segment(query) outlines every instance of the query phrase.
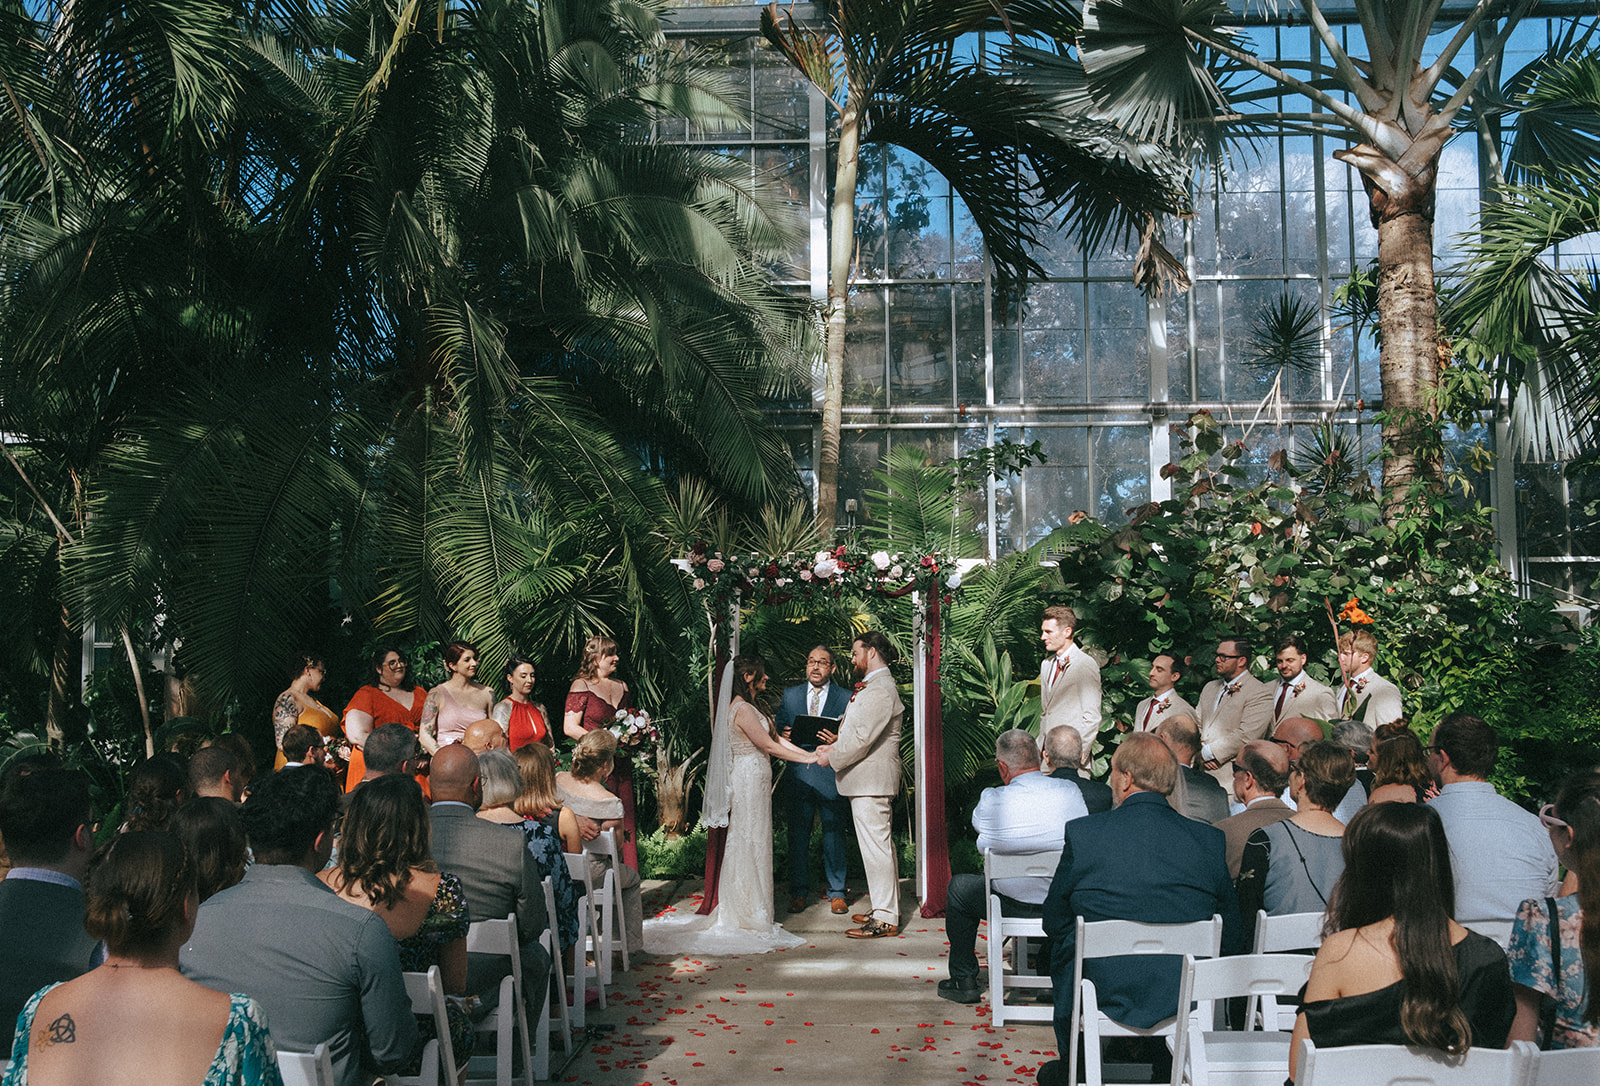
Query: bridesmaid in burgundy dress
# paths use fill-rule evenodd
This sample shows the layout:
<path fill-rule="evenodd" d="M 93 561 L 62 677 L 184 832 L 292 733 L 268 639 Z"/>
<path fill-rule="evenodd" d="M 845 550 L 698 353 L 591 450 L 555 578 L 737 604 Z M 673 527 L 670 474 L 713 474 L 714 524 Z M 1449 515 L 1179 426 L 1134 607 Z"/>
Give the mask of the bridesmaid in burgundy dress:
<path fill-rule="evenodd" d="M 610 726 L 616 722 L 615 714 L 619 709 L 630 708 L 628 685 L 613 676 L 619 661 L 616 642 L 609 637 L 591 636 L 586 643 L 579 673 L 571 685 L 566 699 L 563 726 L 564 734 L 576 741 L 589 731 Z M 626 754 L 619 749 L 613 774 L 607 783 L 611 791 L 622 799 L 623 810 L 621 850 L 624 862 L 638 869 L 636 840 L 635 805 L 630 763 Z"/>

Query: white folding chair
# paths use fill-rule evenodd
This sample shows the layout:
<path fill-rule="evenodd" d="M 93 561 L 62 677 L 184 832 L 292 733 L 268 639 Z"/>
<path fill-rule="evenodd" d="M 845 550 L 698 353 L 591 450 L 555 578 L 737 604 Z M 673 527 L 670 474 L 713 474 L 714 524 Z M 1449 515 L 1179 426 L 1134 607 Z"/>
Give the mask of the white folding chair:
<path fill-rule="evenodd" d="M 1600 1081 L 1600 1047 L 1593 1048 L 1540 1051 L 1536 1055 L 1535 1073 L 1531 1080 L 1532 1086 L 1592 1086 Z"/>
<path fill-rule="evenodd" d="M 1491 939 L 1504 949 L 1508 947 L 1515 921 L 1509 918 L 1505 919 L 1459 921 L 1463 926 L 1476 933 Z"/>
<path fill-rule="evenodd" d="M 1230 1086 L 1275 1086 L 1282 1082 L 1289 1056 L 1291 1036 L 1279 1031 L 1231 1031 L 1210 1029 L 1218 1001 L 1239 997 L 1267 998 L 1298 991 L 1308 978 L 1313 958 L 1299 954 L 1257 954 L 1199 960 L 1186 954 L 1178 1001 L 1180 1010 L 1173 1041 L 1172 1086 L 1188 1081 L 1193 1086 L 1207 1086 L 1213 1073 L 1225 1075 Z"/>
<path fill-rule="evenodd" d="M 1095 984 L 1083 977 L 1084 960 L 1131 955 L 1188 955 L 1209 958 L 1219 955 L 1222 935 L 1222 918 L 1215 914 L 1210 920 L 1181 924 L 1148 924 L 1122 920 L 1087 922 L 1080 916 L 1077 920 L 1073 984 L 1076 993 L 1069 1036 L 1068 1069 L 1075 1069 L 1080 1042 L 1084 1053 L 1085 1081 L 1091 1086 L 1103 1086 L 1101 1038 L 1112 1036 L 1173 1037 L 1179 1014 L 1148 1028 L 1128 1027 L 1100 1013 Z"/>
<path fill-rule="evenodd" d="M 1409 1045 L 1365 1045 L 1320 1049 L 1309 1039 L 1301 1039 L 1296 1080 L 1297 1086 L 1348 1086 L 1354 1082 L 1366 1086 L 1530 1086 L 1539 1052 L 1527 1042 L 1514 1042 L 1505 1050 L 1474 1046 L 1462 1057 L 1451 1057 L 1441 1051 Z"/>
<path fill-rule="evenodd" d="M 1309 912 L 1271 916 L 1264 909 L 1257 912 L 1253 954 L 1267 954 L 1318 949 L 1322 943 L 1325 912 Z M 1246 1011 L 1246 1022 L 1258 1023 L 1260 1029 L 1292 1031 L 1298 1011 L 1296 1005 L 1280 1006 L 1275 996 L 1267 995 L 1260 998 L 1250 998 Z"/>
<path fill-rule="evenodd" d="M 588 982 L 592 978 L 597 991 L 600 1010 L 606 1008 L 606 991 L 601 979 L 599 963 L 599 948 L 603 938 L 598 922 L 597 893 L 594 887 L 587 853 L 568 853 L 566 857 L 570 876 L 583 890 L 579 903 L 580 932 L 575 946 L 572 978 L 572 1026 L 581 1030 L 585 1026 Z M 588 961 L 592 952 L 595 962 Z"/>
<path fill-rule="evenodd" d="M 1043 963 L 1042 974 L 1028 968 L 1028 940 L 1044 938 L 1042 918 L 1006 917 L 1001 912 L 1001 898 L 992 888 L 994 880 L 1025 877 L 1053 878 L 1062 850 L 1022 854 L 1003 854 L 984 850 L 985 897 L 987 904 L 989 988 L 993 1024 L 998 1027 L 1009 1021 L 1052 1022 L 1054 1009 L 1052 1004 L 1009 1005 L 1004 1002 L 1005 988 L 1049 991 L 1051 987 L 1049 963 Z M 1009 976 L 1005 971 L 1002 948 L 1007 937 L 1013 940 L 1012 970 Z"/>
<path fill-rule="evenodd" d="M 475 1033 L 495 1036 L 494 1055 L 474 1055 L 468 1063 L 466 1082 L 472 1084 L 493 1083 L 497 1086 L 511 1086 L 513 1070 L 513 1042 L 519 1042 L 522 1065 L 529 1076 L 547 1077 L 549 1040 L 547 1027 L 548 1001 L 541 1017 L 543 1068 L 535 1064 L 527 1018 L 519 939 L 514 914 L 505 918 L 472 922 L 467 935 L 467 953 L 510 957 L 510 975 L 501 979 L 497 1008 L 475 1025 Z M 547 930 L 542 936 L 549 943 Z"/>
<path fill-rule="evenodd" d="M 310 1052 L 301 1052 L 277 1049 L 277 1064 L 284 1086 L 336 1086 L 327 1043 L 320 1043 Z M 0 1066 L 0 1076 L 3 1076 L 4 1068 Z"/>
<path fill-rule="evenodd" d="M 432 1016 L 436 1034 L 424 1048 L 419 1072 L 415 1075 L 386 1075 L 382 1080 L 389 1086 L 453 1086 L 458 1082 L 456 1063 L 450 1041 L 450 1031 L 444 991 L 439 967 L 431 966 L 426 973 L 407 972 L 402 975 L 414 1015 Z"/>
<path fill-rule="evenodd" d="M 602 963 L 602 984 L 609 986 L 612 982 L 611 952 L 615 950 L 620 953 L 622 972 L 630 971 L 630 949 L 627 942 L 626 924 L 623 918 L 621 878 L 622 861 L 617 833 L 614 829 L 601 831 L 593 840 L 583 842 L 585 850 L 606 857 L 608 861 L 607 876 L 608 887 L 602 887 L 600 910 L 605 942 L 608 948 Z"/>
<path fill-rule="evenodd" d="M 558 1031 L 561 1037 L 563 1051 L 570 1054 L 572 1049 L 570 1014 L 566 1000 L 566 984 L 562 950 L 560 944 L 556 902 L 552 878 L 547 876 L 541 881 L 548 915 L 550 920 L 552 972 L 551 994 L 546 999 L 546 1014 L 541 1017 L 548 1025 L 549 1030 Z M 553 1001 L 555 1008 L 554 1015 L 548 1013 Z"/>

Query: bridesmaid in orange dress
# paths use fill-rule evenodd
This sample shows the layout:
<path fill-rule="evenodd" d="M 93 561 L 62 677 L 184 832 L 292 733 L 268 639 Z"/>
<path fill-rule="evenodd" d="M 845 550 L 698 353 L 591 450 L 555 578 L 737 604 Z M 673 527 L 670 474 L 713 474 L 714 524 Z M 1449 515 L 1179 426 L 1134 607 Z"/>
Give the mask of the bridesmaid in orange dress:
<path fill-rule="evenodd" d="M 313 696 L 320 689 L 327 671 L 321 657 L 301 652 L 292 657 L 289 663 L 290 685 L 275 701 L 272 715 L 276 750 L 275 769 L 283 767 L 287 760 L 282 750 L 283 739 L 288 729 L 298 723 L 313 727 L 326 739 L 337 735 L 339 719 L 337 715 Z"/>
<path fill-rule="evenodd" d="M 351 744 L 349 768 L 345 785 L 345 792 L 352 791 L 365 775 L 364 743 L 374 728 L 393 723 L 403 724 L 415 734 L 419 727 L 427 692 L 416 685 L 410 674 L 409 663 L 398 649 L 392 646 L 380 646 L 372 656 L 371 669 L 375 679 L 357 690 L 346 707 L 344 718 L 344 731 Z"/>
<path fill-rule="evenodd" d="M 616 641 L 606 636 L 591 636 L 586 643 L 579 673 L 571 685 L 566 699 L 563 726 L 564 734 L 575 741 L 581 739 L 587 732 L 614 724 L 617 710 L 630 707 L 628 685 L 613 676 L 619 662 Z M 638 866 L 636 839 L 635 801 L 630 762 L 626 753 L 618 749 L 613 773 L 607 782 L 609 789 L 621 799 L 623 806 L 621 845 L 624 861 L 637 870 Z"/>
<path fill-rule="evenodd" d="M 536 680 L 536 668 L 532 660 L 514 654 L 508 661 L 504 675 L 510 694 L 495 705 L 492 715 L 506 733 L 509 749 L 514 752 L 530 743 L 538 742 L 554 748 L 554 738 L 548 713 L 543 705 L 530 699 Z"/>

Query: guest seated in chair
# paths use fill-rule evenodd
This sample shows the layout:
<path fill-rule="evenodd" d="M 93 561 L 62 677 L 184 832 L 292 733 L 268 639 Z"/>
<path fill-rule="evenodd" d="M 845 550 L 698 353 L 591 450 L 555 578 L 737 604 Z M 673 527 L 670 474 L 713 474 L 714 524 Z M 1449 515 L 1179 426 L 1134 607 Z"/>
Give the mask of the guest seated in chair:
<path fill-rule="evenodd" d="M 1008 730 L 997 737 L 995 758 L 1003 787 L 984 789 L 971 817 L 978 834 L 978 849 L 1002 853 L 1052 852 L 1060 847 L 1066 822 L 1088 814 L 1075 781 L 1054 780 L 1040 772 L 1040 755 L 1032 735 L 1020 730 Z M 938 983 L 938 995 L 957 1003 L 977 1003 L 982 995 L 974 946 L 979 922 L 987 914 L 984 876 L 964 873 L 952 876 L 947 890 L 946 927 L 950 945 L 949 978 Z M 993 890 L 1000 894 L 1006 916 L 1039 916 L 1048 884 L 1046 879 L 1021 878 L 996 881 Z M 990 970 L 1001 969 L 999 944 L 990 937 Z M 1075 737 L 1076 731 L 1057 728 Z"/>
<path fill-rule="evenodd" d="M 621 798 L 607 789 L 605 781 L 613 772 L 617 739 L 603 728 L 585 733 L 574 750 L 571 772 L 559 772 L 556 777 L 557 792 L 561 802 L 581 822 L 586 819 L 597 822 L 600 829 L 615 829 L 620 836 L 624 808 Z M 623 917 L 630 949 L 643 947 L 643 911 L 638 870 L 622 862 L 616 876 L 623 898 Z M 591 852 L 589 858 L 596 886 L 603 877 L 606 862 Z"/>
<path fill-rule="evenodd" d="M 1299 1041 L 1308 1037 L 1319 1047 L 1371 1044 L 1414 1044 L 1459 1055 L 1472 1046 L 1505 1048 L 1515 1013 L 1515 1001 L 1505 954 L 1492 940 L 1469 931 L 1453 920 L 1455 889 L 1443 826 L 1431 807 L 1383 802 L 1367 806 L 1353 818 L 1343 838 L 1345 869 L 1333 893 L 1328 919 L 1334 931 L 1323 940 L 1302 996 L 1290 1056 L 1290 1079 L 1295 1076 Z"/>

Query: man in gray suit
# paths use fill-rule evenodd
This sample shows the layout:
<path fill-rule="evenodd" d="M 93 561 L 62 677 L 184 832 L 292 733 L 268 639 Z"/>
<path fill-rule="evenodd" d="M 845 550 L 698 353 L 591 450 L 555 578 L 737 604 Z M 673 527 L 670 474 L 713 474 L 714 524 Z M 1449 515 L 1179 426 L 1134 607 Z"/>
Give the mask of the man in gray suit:
<path fill-rule="evenodd" d="M 1272 688 L 1256 679 L 1248 669 L 1252 647 L 1242 638 L 1230 638 L 1219 642 L 1215 656 L 1216 679 L 1206 685 L 1199 700 L 1201 744 L 1200 761 L 1227 791 L 1231 786 L 1231 764 L 1238 750 L 1245 742 L 1266 736 L 1272 721 Z"/>
<path fill-rule="evenodd" d="M 1095 659 L 1075 644 L 1073 639 L 1076 626 L 1076 615 L 1069 606 L 1053 605 L 1044 610 L 1041 622 L 1041 641 L 1049 654 L 1042 661 L 1040 671 L 1041 720 L 1040 735 L 1046 735 L 1057 727 L 1070 726 L 1080 734 L 1086 762 L 1090 759 L 1102 720 L 1102 688 L 1099 666 Z"/>
<path fill-rule="evenodd" d="M 88 779 L 84 774 L 31 759 L 8 772 L 0 796 L 0 833 L 13 866 L 0 885 L 0 1021 L 10 1026 L 34 992 L 48 984 L 76 978 L 90 969 L 97 942 L 84 931 L 85 904 L 82 883 L 93 848 L 92 819 Z M 12 1035 L 8 1027 L 3 1040 L 4 1058 L 10 1058 Z"/>
<path fill-rule="evenodd" d="M 521 949 L 525 1001 L 530 1023 L 537 1020 L 547 989 L 552 960 L 537 940 L 550 927 L 538 867 L 518 827 L 491 823 L 475 817 L 482 798 L 477 756 L 459 743 L 442 747 L 433 757 L 430 770 L 432 853 L 437 866 L 458 876 L 473 920 L 502 919 L 515 913 Z M 485 993 L 509 971 L 509 964 L 501 957 L 469 955 L 468 989 Z"/>
<path fill-rule="evenodd" d="M 898 870 L 891 835 L 890 808 L 900 780 L 899 744 L 904 707 L 888 668 L 899 656 L 882 632 L 870 630 L 855 639 L 850 660 L 861 680 L 845 711 L 836 742 L 817 748 L 819 764 L 835 768 L 838 793 L 849 798 L 868 885 L 871 910 L 851 917 L 860 926 L 846 931 L 849 938 L 870 939 L 897 936 L 900 910 Z"/>
<path fill-rule="evenodd" d="M 284 769 L 257 782 L 240 813 L 256 861 L 240 883 L 216 894 L 201 905 L 192 937 L 179 953 L 183 975 L 216 991 L 247 993 L 261 1004 L 278 1047 L 306 1051 L 327 1042 L 338 1086 L 355 1086 L 376 1072 L 398 1071 L 415 1048 L 419 1034 L 404 985 L 395 941 L 381 916 L 341 899 L 313 875 L 327 864 L 334 844 L 333 824 L 341 796 L 332 774 L 317 765 Z"/>
<path fill-rule="evenodd" d="M 1168 798 L 1172 808 L 1188 818 L 1209 824 L 1214 824 L 1229 817 L 1228 795 L 1212 776 L 1193 766 L 1200 749 L 1198 728 L 1194 720 L 1188 715 L 1172 715 L 1164 718 L 1153 730 L 1177 760 L 1179 770 L 1173 790 Z"/>

